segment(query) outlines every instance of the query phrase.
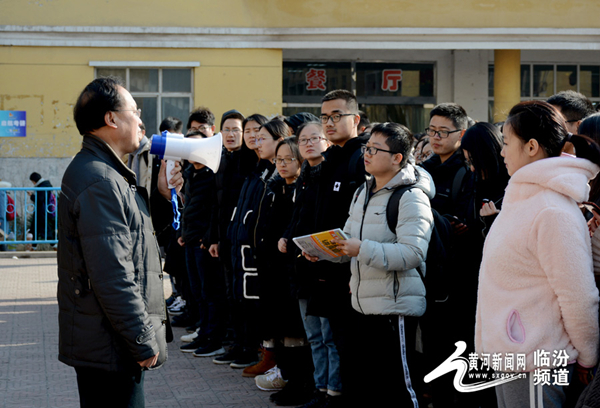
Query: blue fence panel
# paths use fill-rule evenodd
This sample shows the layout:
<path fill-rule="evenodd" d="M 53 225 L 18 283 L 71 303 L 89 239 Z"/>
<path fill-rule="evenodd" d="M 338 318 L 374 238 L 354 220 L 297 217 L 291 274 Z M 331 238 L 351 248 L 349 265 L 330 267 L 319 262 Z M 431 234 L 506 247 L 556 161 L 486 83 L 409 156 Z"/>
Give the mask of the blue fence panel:
<path fill-rule="evenodd" d="M 3 233 L 0 239 L 0 244 L 9 247 L 19 244 L 57 244 L 57 205 L 60 187 L 15 187 L 13 188 L 0 188 L 0 228 Z M 26 239 L 29 232 L 31 239 Z M 10 195 L 12 202 L 8 199 Z"/>

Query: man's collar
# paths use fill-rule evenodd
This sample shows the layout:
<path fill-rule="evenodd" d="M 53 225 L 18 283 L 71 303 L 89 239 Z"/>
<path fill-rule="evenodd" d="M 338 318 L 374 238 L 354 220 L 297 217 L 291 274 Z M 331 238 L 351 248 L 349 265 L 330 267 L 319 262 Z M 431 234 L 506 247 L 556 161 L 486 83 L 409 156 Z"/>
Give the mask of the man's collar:
<path fill-rule="evenodd" d="M 96 135 L 90 134 L 89 133 L 84 135 L 82 146 L 101 155 L 103 159 L 110 161 L 124 178 L 131 184 L 136 185 L 136 176 L 134 172 L 126 166 L 122 160 L 110 146 L 110 145 Z"/>

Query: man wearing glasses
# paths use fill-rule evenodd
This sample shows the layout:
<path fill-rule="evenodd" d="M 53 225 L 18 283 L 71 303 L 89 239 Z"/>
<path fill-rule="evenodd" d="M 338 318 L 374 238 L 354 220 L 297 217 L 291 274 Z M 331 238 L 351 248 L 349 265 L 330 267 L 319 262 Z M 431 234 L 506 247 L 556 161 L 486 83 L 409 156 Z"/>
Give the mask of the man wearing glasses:
<path fill-rule="evenodd" d="M 325 160 L 320 164 L 321 168 L 318 179 L 311 181 L 317 185 L 313 187 L 317 193 L 310 213 L 315 215 L 311 220 L 311 233 L 343 227 L 348 217 L 348 211 L 355 191 L 365 180 L 364 163 L 360 149 L 367 141 L 368 137 L 357 137 L 357 126 L 360 120 L 356 97 L 352 92 L 345 90 L 335 90 L 328 93 L 323 97 L 320 117 L 326 138 L 333 144 L 323 154 Z M 307 314 L 328 318 L 335 343 L 340 355 L 339 359 L 341 363 L 346 335 L 350 329 L 351 304 L 348 287 L 350 279 L 350 269 L 348 264 L 334 264 L 319 262 L 311 265 L 311 270 L 318 278 L 315 288 L 308 301 Z M 311 407 L 328 401 L 328 406 L 344 406 L 341 401 L 342 385 L 339 379 L 327 385 L 327 391 L 315 393 L 315 401 L 308 403 Z M 323 362 L 330 371 L 340 363 L 331 361 L 335 356 L 331 353 L 329 361 Z M 343 377 L 345 367 L 348 374 L 351 370 L 352 359 L 349 355 L 348 365 L 341 367 Z M 324 369 L 316 366 L 315 370 Z"/>
<path fill-rule="evenodd" d="M 549 103 L 558 109 L 565 118 L 567 129 L 570 133 L 577 134 L 578 132 L 578 127 L 585 118 L 595 113 L 594 107 L 591 101 L 584 95 L 578 92 L 569 90 L 560 92 L 550 97 L 547 101 Z"/>
<path fill-rule="evenodd" d="M 430 120 L 429 127 L 425 130 L 435 155 L 421 165 L 432 175 L 436 189 L 436 195 L 432 202 L 432 208 L 436 209 L 440 214 L 449 214 L 457 216 L 465 209 L 459 209 L 458 194 L 463 189 L 464 180 L 455 180 L 456 176 L 468 178 L 464 161 L 460 147 L 461 139 L 468 126 L 468 115 L 462 107 L 453 103 L 443 103 L 436 106 L 430 113 Z"/>
<path fill-rule="evenodd" d="M 160 367 L 166 361 L 166 316 L 163 289 L 163 273 L 146 198 L 136 186 L 136 175 L 120 160 L 123 156 L 136 150 L 142 137 L 140 111 L 131 95 L 116 78 L 97 78 L 88 84 L 79 97 L 74 108 L 74 117 L 78 130 L 83 137 L 82 148 L 72 161 L 64 174 L 58 208 L 59 237 L 58 258 L 59 361 L 75 368 L 81 407 L 114 406 L 144 407 L 143 383 L 144 370 Z M 168 200 L 171 196 L 163 163 L 158 182 L 159 193 Z M 181 173 L 171 176 L 171 182 L 179 190 L 182 184 Z"/>
<path fill-rule="evenodd" d="M 449 220 L 453 231 L 452 246 L 446 250 L 450 255 L 444 267 L 444 275 L 450 277 L 446 280 L 428 281 L 427 292 L 436 293 L 435 302 L 428 302 L 426 314 L 422 319 L 421 325 L 424 353 L 429 369 L 435 368 L 455 350 L 454 343 L 460 340 L 472 344 L 474 337 L 474 310 L 472 298 L 476 299 L 478 270 L 479 266 L 474 260 L 478 259 L 471 251 L 476 250 L 476 228 L 469 229 L 469 225 L 473 222 L 476 211 L 473 207 L 474 178 L 471 172 L 467 170 L 461 148 L 461 139 L 468 126 L 468 115 L 462 107 L 454 103 L 443 103 L 436 106 L 430 113 L 430 123 L 426 130 L 434 155 L 421 165 L 432 175 L 436 190 L 436 195 L 431 201 L 431 207 Z M 452 384 L 452 377 L 436 379 L 431 385 L 434 405 L 446 405 L 448 401 L 452 401 L 457 393 Z M 464 316 L 464 319 L 453 319 L 458 315 Z"/>
<path fill-rule="evenodd" d="M 215 125 L 215 116 L 208 108 L 204 107 L 199 107 L 190 113 L 187 124 L 186 128 L 187 132 L 194 131 L 200 131 L 207 135 L 207 137 L 213 137 L 216 128 Z"/>

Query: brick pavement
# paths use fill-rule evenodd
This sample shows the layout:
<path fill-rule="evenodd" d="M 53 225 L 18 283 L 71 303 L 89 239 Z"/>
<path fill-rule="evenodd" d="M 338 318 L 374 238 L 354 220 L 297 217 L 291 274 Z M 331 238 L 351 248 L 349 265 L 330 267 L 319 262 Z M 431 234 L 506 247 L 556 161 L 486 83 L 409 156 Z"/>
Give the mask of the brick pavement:
<path fill-rule="evenodd" d="M 0 258 L 0 408 L 39 408 L 46 407 L 75 408 L 79 406 L 75 373 L 73 369 L 59 362 L 57 358 L 58 336 L 56 289 L 56 258 L 24 258 L 20 259 Z M 169 357 L 165 366 L 158 370 L 147 373 L 145 383 L 147 407 L 173 408 L 178 407 L 275 407 L 269 400 L 269 393 L 258 390 L 253 380 L 241 377 L 241 371 L 213 364 L 211 358 L 196 358 L 190 353 L 181 353 L 178 349 L 180 335 L 185 334 L 183 329 L 175 328 L 175 341 L 169 344 Z"/>

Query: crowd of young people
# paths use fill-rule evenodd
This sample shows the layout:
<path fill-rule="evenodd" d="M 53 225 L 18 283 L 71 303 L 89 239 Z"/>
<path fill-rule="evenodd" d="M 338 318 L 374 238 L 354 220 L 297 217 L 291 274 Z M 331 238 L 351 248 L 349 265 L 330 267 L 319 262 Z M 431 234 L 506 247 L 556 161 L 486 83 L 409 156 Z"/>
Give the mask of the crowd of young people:
<path fill-rule="evenodd" d="M 271 391 L 274 404 L 310 407 L 364 406 L 505 407 L 526 407 L 536 397 L 546 407 L 574 406 L 598 359 L 598 298 L 592 265 L 600 265 L 600 245 L 592 252 L 599 215 L 592 212 L 587 222 L 579 205 L 587 200 L 591 181 L 591 201 L 600 202 L 600 183 L 593 182 L 600 166 L 600 117 L 583 95 L 565 91 L 545 101 L 522 102 L 512 109 L 505 124 L 475 123 L 457 103 L 441 103 L 431 110 L 429 125 L 419 140 L 401 123 L 362 123 L 355 95 L 338 89 L 323 96 L 320 118 L 306 112 L 287 117 L 244 116 L 235 109 L 224 113 L 219 126 L 223 139 L 222 162 L 216 174 L 199 162 L 184 164 L 182 228 L 163 240 L 168 267 L 177 276 L 169 303 L 174 325 L 188 328 L 188 334 L 181 337 L 181 351 L 239 369 L 262 390 Z M 465 342 L 467 353 L 524 353 L 527 360 L 526 370 L 496 369 L 500 371 L 527 373 L 525 378 L 475 393 L 462 393 L 454 387 L 452 373 L 425 384 L 423 377 L 450 357 L 459 342 Z M 533 387 L 534 352 L 541 349 L 567 352 L 569 377 L 575 385 Z M 349 239 L 336 241 L 344 255 L 333 262 L 319 261 L 294 245 L 292 238 L 342 227 Z M 198 108 L 189 116 L 185 137 L 211 138 L 216 130 L 214 115 L 206 108 Z M 445 252 L 434 264 L 431 248 L 434 244 Z M 185 263 L 177 262 L 183 248 Z"/>

